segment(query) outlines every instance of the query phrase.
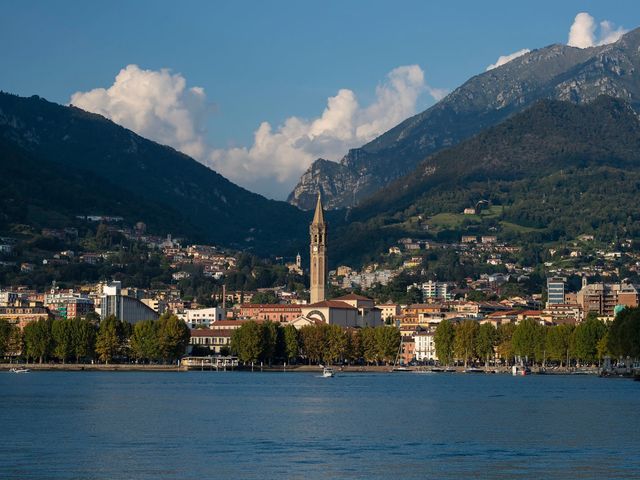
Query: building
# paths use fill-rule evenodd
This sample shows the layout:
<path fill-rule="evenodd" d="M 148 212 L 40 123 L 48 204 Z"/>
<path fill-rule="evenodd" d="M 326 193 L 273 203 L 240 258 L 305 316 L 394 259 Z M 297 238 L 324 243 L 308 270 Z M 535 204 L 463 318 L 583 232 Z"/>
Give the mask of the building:
<path fill-rule="evenodd" d="M 383 321 L 392 320 L 401 313 L 400 305 L 391 303 L 386 304 L 380 305 L 378 307 L 381 311 L 381 316 Z"/>
<path fill-rule="evenodd" d="M 275 322 L 288 323 L 299 317 L 302 313 L 301 306 L 293 304 L 243 304 L 240 308 L 240 317 L 247 319 L 256 319 Z"/>
<path fill-rule="evenodd" d="M 191 354 L 195 347 L 207 349 L 212 353 L 221 354 L 221 348 L 230 348 L 231 340 L 233 329 L 195 329 L 190 332 L 190 338 L 189 345 L 186 353 Z"/>
<path fill-rule="evenodd" d="M 122 295 L 121 288 L 121 281 L 108 283 L 103 289 L 103 293 L 100 299 L 100 314 L 101 320 L 113 314 L 118 320 L 134 323 L 145 320 L 154 320 L 160 317 L 158 313 L 137 299 Z"/>
<path fill-rule="evenodd" d="M 312 304 L 324 301 L 326 297 L 327 263 L 326 253 L 327 241 L 327 225 L 324 219 L 323 208 L 320 195 L 318 195 L 316 208 L 312 222 L 310 226 L 310 293 L 310 303 Z"/>
<path fill-rule="evenodd" d="M 94 302 L 87 296 L 82 294 L 70 292 L 68 293 L 60 293 L 54 292 L 45 296 L 45 305 L 56 317 L 65 319 L 80 318 L 86 317 L 87 314 L 94 311 Z"/>
<path fill-rule="evenodd" d="M 8 305 L 0 306 L 0 318 L 4 319 L 22 329 L 29 323 L 43 319 L 45 320 L 54 318 L 53 317 L 48 309 L 39 302 L 23 302 L 18 300 L 12 305 Z"/>
<path fill-rule="evenodd" d="M 194 309 L 188 309 L 181 315 L 186 324 L 191 329 L 202 327 L 208 328 L 215 323 L 226 319 L 226 310 L 219 307 L 212 307 L 214 308 Z"/>
<path fill-rule="evenodd" d="M 415 341 L 414 353 L 416 361 L 421 362 L 435 362 L 438 360 L 435 347 L 435 328 L 430 328 L 426 329 L 422 329 L 414 334 L 414 343 Z"/>
<path fill-rule="evenodd" d="M 301 310 L 302 316 L 306 318 L 308 322 L 320 321 L 324 323 L 346 327 L 374 327 L 382 325 L 381 311 L 374 306 L 373 300 L 359 295 L 351 294 L 336 299 L 323 301 L 308 305 L 301 306 Z M 301 321 L 297 321 L 297 325 L 302 325 Z"/>
<path fill-rule="evenodd" d="M 595 312 L 598 316 L 614 318 L 616 306 L 621 305 L 628 307 L 637 307 L 639 304 L 639 294 L 638 287 L 629 283 L 610 284 L 602 283 L 588 284 L 583 280 L 583 286 L 577 295 L 577 302 L 581 307 L 585 317 L 591 312 Z"/>
<path fill-rule="evenodd" d="M 558 305 L 565 304 L 565 285 L 566 279 L 562 277 L 551 277 L 547 279 L 547 305 Z"/>
<path fill-rule="evenodd" d="M 431 281 L 423 283 L 420 288 L 422 292 L 423 298 L 426 301 L 430 299 L 438 299 L 447 301 L 453 299 L 453 295 L 452 290 L 454 286 L 450 283 L 446 282 Z"/>

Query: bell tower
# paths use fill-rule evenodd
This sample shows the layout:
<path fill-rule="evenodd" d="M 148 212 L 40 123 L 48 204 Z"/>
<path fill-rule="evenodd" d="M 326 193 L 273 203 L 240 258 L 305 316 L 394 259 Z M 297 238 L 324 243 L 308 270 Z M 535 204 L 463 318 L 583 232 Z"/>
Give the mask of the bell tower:
<path fill-rule="evenodd" d="M 310 304 L 317 303 L 325 300 L 325 294 L 327 270 L 326 252 L 327 230 L 327 225 L 324 219 L 324 214 L 320 195 L 319 193 L 315 213 L 310 228 Z"/>

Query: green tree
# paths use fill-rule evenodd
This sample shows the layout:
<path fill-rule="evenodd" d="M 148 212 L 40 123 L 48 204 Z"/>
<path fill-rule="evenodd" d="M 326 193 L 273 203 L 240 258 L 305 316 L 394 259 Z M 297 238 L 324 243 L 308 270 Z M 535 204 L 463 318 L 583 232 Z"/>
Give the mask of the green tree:
<path fill-rule="evenodd" d="M 455 330 L 451 322 L 445 319 L 440 322 L 436 328 L 434 336 L 434 339 L 436 354 L 440 363 L 444 365 L 449 365 L 453 359 L 455 336 Z"/>
<path fill-rule="evenodd" d="M 112 315 L 101 320 L 96 339 L 95 350 L 100 360 L 108 363 L 121 354 L 123 349 L 123 345 L 124 335 L 122 322 Z"/>
<path fill-rule="evenodd" d="M 158 322 L 151 320 L 145 320 L 135 324 L 133 328 L 133 333 L 131 337 L 131 349 L 133 356 L 139 360 L 143 360 L 150 361 L 161 357 L 158 339 Z"/>
<path fill-rule="evenodd" d="M 370 327 L 366 327 L 360 330 L 360 337 L 362 345 L 362 358 L 368 363 L 377 363 L 379 360 L 379 351 L 377 343 L 376 336 L 374 328 Z"/>
<path fill-rule="evenodd" d="M 52 349 L 51 320 L 40 319 L 34 322 L 31 322 L 24 327 L 24 339 L 26 354 L 27 357 L 33 359 L 38 359 L 41 364 L 50 354 Z"/>
<path fill-rule="evenodd" d="M 398 353 L 401 341 L 401 334 L 398 328 L 386 326 L 380 326 L 375 328 L 375 337 L 377 345 L 378 357 L 383 361 L 387 363 L 394 361 Z"/>
<path fill-rule="evenodd" d="M 476 342 L 479 330 L 479 325 L 477 321 L 471 320 L 465 320 L 455 328 L 454 349 L 457 357 L 463 359 L 465 368 L 467 366 L 469 361 L 475 357 L 476 347 Z"/>
<path fill-rule="evenodd" d="M 8 347 L 9 342 L 13 326 L 8 320 L 4 319 L 0 319 L 0 357 L 3 357 L 7 353 Z"/>
<path fill-rule="evenodd" d="M 570 357 L 571 339 L 574 327 L 568 324 L 562 324 L 557 326 L 549 327 L 546 333 L 546 347 L 547 353 L 550 359 L 560 362 L 560 366 L 569 365 Z"/>
<path fill-rule="evenodd" d="M 286 356 L 288 362 L 290 363 L 298 357 L 300 348 L 299 337 L 297 329 L 292 325 L 286 325 L 283 330 L 285 356 Z"/>
<path fill-rule="evenodd" d="M 185 352 L 190 339 L 190 332 L 185 322 L 181 320 L 175 315 L 167 313 L 161 316 L 157 321 L 157 336 L 158 352 L 165 361 L 173 361 L 181 357 Z"/>
<path fill-rule="evenodd" d="M 329 325 L 327 329 L 327 343 L 326 341 L 327 348 L 325 354 L 325 359 L 331 363 L 335 363 L 340 360 L 343 360 L 347 354 L 348 342 L 347 334 L 343 328 L 337 325 Z"/>
<path fill-rule="evenodd" d="M 77 362 L 79 362 L 81 358 L 86 358 L 93 357 L 95 351 L 96 329 L 93 323 L 87 319 L 75 318 L 72 321 L 73 351 Z"/>
<path fill-rule="evenodd" d="M 485 361 L 485 365 L 488 366 L 491 358 L 494 354 L 494 349 L 497 339 L 497 332 L 495 327 L 489 323 L 481 324 L 477 334 L 476 343 L 476 356 Z"/>
<path fill-rule="evenodd" d="M 540 346 L 544 344 L 544 332 L 543 328 L 539 323 L 532 319 L 524 319 L 518 324 L 513 333 L 512 342 L 514 354 L 518 356 L 530 360 L 541 360 L 540 352 L 544 349 Z"/>
<path fill-rule="evenodd" d="M 327 350 L 327 325 L 323 324 L 303 326 L 300 330 L 300 335 L 302 350 L 309 362 L 322 363 L 324 360 L 324 356 Z"/>
<path fill-rule="evenodd" d="M 620 358 L 628 356 L 632 358 L 640 358 L 640 307 L 634 308 L 626 308 L 617 314 L 609 330 L 608 348 L 612 354 Z"/>
<path fill-rule="evenodd" d="M 500 358 L 508 364 L 509 364 L 515 355 L 513 345 L 513 335 L 517 325 L 510 323 L 505 324 L 500 324 L 497 329 L 497 353 Z"/>
<path fill-rule="evenodd" d="M 594 363 L 598 357 L 598 342 L 605 336 L 607 329 L 604 323 L 596 318 L 590 316 L 576 327 L 573 333 L 573 353 L 578 360 L 589 363 Z"/>
<path fill-rule="evenodd" d="M 53 350 L 54 356 L 61 360 L 63 364 L 67 362 L 65 361 L 72 356 L 74 352 L 73 337 L 72 324 L 71 320 L 65 319 L 60 319 L 52 321 L 51 331 L 54 345 Z"/>
<path fill-rule="evenodd" d="M 263 344 L 261 336 L 262 332 L 260 326 L 254 321 L 248 321 L 238 328 L 234 330 L 231 340 L 231 350 L 238 355 L 239 359 L 245 363 L 256 363 L 262 354 L 262 350 Z"/>
<path fill-rule="evenodd" d="M 269 321 L 267 321 L 261 324 L 263 346 L 262 347 L 262 352 L 261 357 L 270 365 L 271 365 L 277 353 L 278 339 L 280 334 L 279 330 L 280 330 L 279 324 Z"/>
<path fill-rule="evenodd" d="M 353 362 L 359 361 L 364 358 L 364 348 L 361 329 L 350 329 L 348 337 L 348 351 L 347 355 L 349 360 Z"/>
<path fill-rule="evenodd" d="M 20 328 L 16 326 L 12 326 L 11 332 L 8 341 L 7 347 L 6 354 L 10 356 L 12 359 L 19 356 L 23 353 L 24 349 L 23 334 Z"/>

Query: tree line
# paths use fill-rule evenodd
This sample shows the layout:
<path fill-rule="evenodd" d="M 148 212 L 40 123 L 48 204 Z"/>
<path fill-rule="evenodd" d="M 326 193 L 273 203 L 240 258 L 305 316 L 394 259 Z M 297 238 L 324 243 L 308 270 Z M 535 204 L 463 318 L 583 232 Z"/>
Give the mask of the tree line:
<path fill-rule="evenodd" d="M 602 360 L 605 355 L 622 356 L 640 356 L 640 342 L 634 351 L 627 343 L 619 341 L 632 337 L 627 333 L 621 333 L 636 328 L 636 343 L 640 338 L 640 309 L 635 309 L 635 320 L 628 320 L 622 327 L 620 314 L 610 326 L 593 315 L 577 325 L 563 324 L 555 326 L 545 326 L 532 319 L 526 319 L 517 324 L 503 324 L 496 327 L 490 324 L 481 324 L 473 320 L 466 320 L 456 324 L 448 320 L 443 320 L 436 328 L 434 338 L 436 353 L 440 363 L 448 365 L 455 361 L 462 362 L 466 366 L 470 363 L 483 363 L 487 365 L 494 360 L 509 364 L 519 361 L 543 365 L 549 361 L 557 363 L 561 366 L 568 366 L 575 362 L 581 364 L 594 364 Z M 624 320 L 631 314 L 624 314 Z"/>
<path fill-rule="evenodd" d="M 360 329 L 346 329 L 336 325 L 321 324 L 305 326 L 298 330 L 292 325 L 282 326 L 278 323 L 268 321 L 261 323 L 249 321 L 233 332 L 231 340 L 231 351 L 244 363 L 264 362 L 269 364 L 285 362 L 290 363 L 301 361 L 311 364 L 359 363 L 390 363 L 394 361 L 399 348 L 401 339 L 399 329 L 392 327 L 367 327 Z"/>
<path fill-rule="evenodd" d="M 114 316 L 107 317 L 97 325 L 90 320 L 78 318 L 70 319 L 43 319 L 27 324 L 22 331 L 16 326 L 0 318 L 0 356 L 20 357 L 28 361 L 37 361 L 41 363 L 53 360 L 63 363 L 72 362 L 80 363 L 95 360 L 107 363 L 115 361 L 126 361 L 135 360 L 141 362 L 161 361 L 166 362 L 174 361 L 184 354 L 190 337 L 189 329 L 184 322 L 174 315 L 165 314 L 157 320 L 148 320 L 139 322 L 133 325 L 119 320 Z"/>

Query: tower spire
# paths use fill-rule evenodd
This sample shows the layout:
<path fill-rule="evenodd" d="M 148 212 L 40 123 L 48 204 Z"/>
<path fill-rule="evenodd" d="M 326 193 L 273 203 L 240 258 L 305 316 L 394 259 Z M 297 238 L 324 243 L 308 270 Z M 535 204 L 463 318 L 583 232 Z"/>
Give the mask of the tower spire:
<path fill-rule="evenodd" d="M 323 206 L 322 204 L 321 197 L 321 193 L 318 193 L 317 202 L 315 211 L 312 224 L 316 224 L 316 225 L 325 223 L 324 218 Z"/>

